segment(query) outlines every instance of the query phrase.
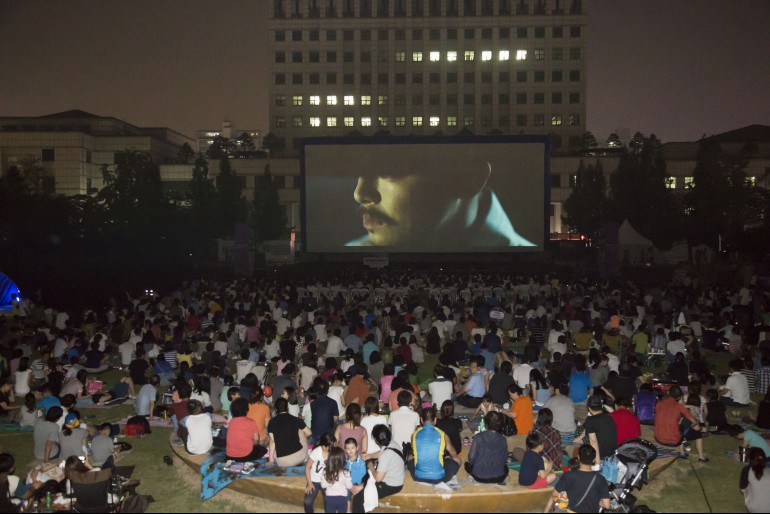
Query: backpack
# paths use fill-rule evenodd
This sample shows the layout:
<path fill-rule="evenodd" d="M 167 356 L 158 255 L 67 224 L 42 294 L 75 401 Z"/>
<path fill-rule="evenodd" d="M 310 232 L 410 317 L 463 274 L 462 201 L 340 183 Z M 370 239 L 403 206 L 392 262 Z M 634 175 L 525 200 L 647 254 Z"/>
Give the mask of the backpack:
<path fill-rule="evenodd" d="M 126 436 L 135 436 L 139 437 L 152 433 L 149 422 L 144 416 L 135 416 L 127 419 L 126 432 Z"/>
<path fill-rule="evenodd" d="M 128 513 L 143 513 L 147 511 L 150 503 L 154 501 L 154 497 L 147 495 L 143 495 L 137 494 L 130 497 L 124 501 L 119 512 Z"/>

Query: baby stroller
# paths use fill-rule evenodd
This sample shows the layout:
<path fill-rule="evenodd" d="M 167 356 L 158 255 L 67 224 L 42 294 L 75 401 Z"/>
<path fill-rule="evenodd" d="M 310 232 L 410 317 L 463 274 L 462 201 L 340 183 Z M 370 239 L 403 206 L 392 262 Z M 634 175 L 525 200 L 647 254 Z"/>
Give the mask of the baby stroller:
<path fill-rule="evenodd" d="M 648 472 L 650 464 L 657 458 L 658 452 L 655 445 L 643 439 L 629 439 L 616 449 L 615 456 L 619 464 L 616 484 L 610 484 L 610 494 L 613 512 L 629 513 L 635 511 L 634 507 L 637 499 L 631 492 L 635 489 L 641 490 L 644 484 L 648 482 Z"/>

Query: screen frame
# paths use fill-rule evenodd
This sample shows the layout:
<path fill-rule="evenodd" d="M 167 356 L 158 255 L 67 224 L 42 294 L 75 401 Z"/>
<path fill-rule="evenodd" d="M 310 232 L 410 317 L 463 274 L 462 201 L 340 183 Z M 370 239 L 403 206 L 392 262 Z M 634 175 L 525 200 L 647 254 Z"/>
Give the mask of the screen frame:
<path fill-rule="evenodd" d="M 502 254 L 507 255 L 519 253 L 543 253 L 550 239 L 551 193 L 551 172 L 550 168 L 551 138 L 546 135 L 513 135 L 497 134 L 493 135 L 422 136 L 324 136 L 303 138 L 299 144 L 300 162 L 300 216 L 302 227 L 300 240 L 302 254 L 327 255 L 356 255 L 360 256 L 390 254 L 406 256 L 413 255 L 458 255 L 458 252 L 406 252 L 402 251 L 394 252 L 384 248 L 372 247 L 370 251 L 351 251 L 345 252 L 307 251 L 307 208 L 306 167 L 306 148 L 310 146 L 325 145 L 341 145 L 450 144 L 511 144 L 534 143 L 543 145 L 543 190 L 544 194 L 543 215 L 543 245 L 529 250 L 482 252 L 486 254 Z M 472 251 L 467 255 L 473 255 Z"/>

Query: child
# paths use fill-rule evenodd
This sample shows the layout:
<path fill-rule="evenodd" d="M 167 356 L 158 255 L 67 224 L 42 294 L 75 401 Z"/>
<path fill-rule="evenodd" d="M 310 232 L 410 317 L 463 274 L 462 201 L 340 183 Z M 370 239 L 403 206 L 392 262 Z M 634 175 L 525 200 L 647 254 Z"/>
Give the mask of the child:
<path fill-rule="evenodd" d="M 701 384 L 697 382 L 693 382 L 689 384 L 688 393 L 685 405 L 690 412 L 696 419 L 701 426 L 701 432 L 706 433 L 708 432 L 708 428 L 705 422 L 704 411 L 707 399 L 701 396 Z"/>
<path fill-rule="evenodd" d="M 20 420 L 19 424 L 22 426 L 34 426 L 38 417 L 38 412 L 36 404 L 37 400 L 35 393 L 31 392 L 25 395 L 25 404 L 20 411 Z"/>
<path fill-rule="evenodd" d="M 346 513 L 348 505 L 348 494 L 352 489 L 353 486 L 349 472 L 345 470 L 346 462 L 346 458 L 345 451 L 338 447 L 334 447 L 329 450 L 325 471 L 321 477 L 321 486 L 326 492 L 324 500 L 324 508 L 326 513 Z"/>
<path fill-rule="evenodd" d="M 522 458 L 519 476 L 519 484 L 530 489 L 543 489 L 549 486 L 556 480 L 556 476 L 552 471 L 552 463 L 546 462 L 540 454 L 544 448 L 543 438 L 537 433 L 532 433 L 527 436 L 526 442 L 527 450 Z"/>
<path fill-rule="evenodd" d="M 479 405 L 471 418 L 473 419 L 480 414 L 482 418 L 489 412 L 497 410 L 493 402 L 491 395 L 486 394 L 482 397 L 482 401 Z"/>
<path fill-rule="evenodd" d="M 92 439 L 91 446 L 91 456 L 89 460 L 95 467 L 99 467 L 103 469 L 114 468 L 114 456 L 119 450 L 114 446 L 113 441 L 110 435 L 112 427 L 110 423 L 106 422 L 99 426 L 98 434 Z"/>
<path fill-rule="evenodd" d="M 348 369 L 355 364 L 354 356 L 355 354 L 352 349 L 347 349 L 345 353 L 345 358 L 340 365 L 340 369 L 343 373 L 347 373 Z"/>
<path fill-rule="evenodd" d="M 231 405 L 234 400 L 241 397 L 240 391 L 240 387 L 229 387 L 222 391 L 226 391 L 226 396 L 222 402 L 222 411 L 226 413 L 226 416 L 228 420 L 232 417 Z"/>
<path fill-rule="evenodd" d="M 281 397 L 287 400 L 289 404 L 289 408 L 288 413 L 293 416 L 300 417 L 300 409 L 297 396 L 296 389 L 293 387 L 286 387 L 281 393 Z"/>
<path fill-rule="evenodd" d="M 715 389 L 711 388 L 705 393 L 708 400 L 704 407 L 704 416 L 709 428 L 717 433 L 725 433 L 728 429 L 729 425 L 726 416 L 726 407 L 720 400 L 719 392 Z"/>
<path fill-rule="evenodd" d="M 326 468 L 326 464 L 331 448 L 336 447 L 336 441 L 332 433 L 325 433 L 321 435 L 318 443 L 309 454 L 305 469 L 305 475 L 307 480 L 304 500 L 305 512 L 313 513 L 313 504 L 317 496 L 321 491 L 322 487 L 321 482 Z"/>
<path fill-rule="evenodd" d="M 367 474 L 366 463 L 360 455 L 357 442 L 354 438 L 349 438 L 345 440 L 345 452 L 347 457 L 345 469 L 350 475 L 351 482 L 353 485 L 353 494 L 349 494 L 348 512 L 363 512 L 363 496 L 359 490 L 356 494 L 356 489 L 362 488 L 364 478 Z"/>
<path fill-rule="evenodd" d="M 231 401 L 229 397 L 229 389 L 233 387 L 234 379 L 232 375 L 225 375 L 223 382 L 223 388 L 221 394 L 220 393 L 221 412 L 227 416 L 229 415 L 229 409 Z"/>

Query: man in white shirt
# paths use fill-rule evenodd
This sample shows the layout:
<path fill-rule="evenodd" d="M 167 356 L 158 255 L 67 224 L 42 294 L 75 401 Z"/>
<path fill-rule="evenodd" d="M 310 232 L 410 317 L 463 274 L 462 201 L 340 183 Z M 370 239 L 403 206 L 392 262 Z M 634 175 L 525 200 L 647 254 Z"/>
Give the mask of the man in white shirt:
<path fill-rule="evenodd" d="M 452 382 L 444 377 L 445 369 L 441 364 L 437 364 L 434 370 L 435 379 L 429 383 L 429 391 L 433 404 L 440 410 L 445 400 L 452 400 L 453 386 Z"/>
<path fill-rule="evenodd" d="M 341 352 L 345 350 L 345 346 L 344 342 L 341 337 L 340 338 L 341 333 L 340 329 L 335 329 L 333 335 L 328 338 L 327 346 L 326 351 L 326 357 L 332 357 L 337 358 L 340 356 Z"/>
<path fill-rule="evenodd" d="M 748 381 L 746 376 L 739 372 L 743 365 L 741 360 L 735 360 L 730 363 L 730 374 L 721 392 L 722 395 L 721 400 L 727 407 L 748 407 L 751 403 Z"/>
<path fill-rule="evenodd" d="M 411 442 L 412 435 L 416 428 L 420 426 L 420 416 L 409 407 L 412 400 L 412 394 L 405 390 L 399 393 L 397 398 L 399 407 L 396 411 L 392 412 L 389 420 L 392 432 L 392 440 L 400 449 L 404 443 Z"/>
<path fill-rule="evenodd" d="M 521 357 L 522 363 L 513 370 L 513 377 L 518 387 L 525 390 L 528 388 L 530 381 L 530 374 L 533 368 L 530 364 L 529 356 Z"/>
<path fill-rule="evenodd" d="M 256 364 L 249 359 L 250 353 L 249 349 L 243 349 L 240 354 L 241 360 L 236 361 L 236 383 L 240 383 L 246 375 L 250 373 L 253 369 Z"/>
<path fill-rule="evenodd" d="M 127 341 L 118 345 L 118 349 L 121 356 L 121 362 L 123 366 L 127 366 L 132 362 L 136 347 L 134 343 L 130 341 Z"/>
<path fill-rule="evenodd" d="M 682 353 L 686 355 L 686 346 L 683 340 L 680 338 L 678 333 L 672 330 L 669 334 L 669 341 L 667 344 L 667 350 L 669 357 L 670 362 L 673 362 L 673 357 L 677 355 L 677 353 Z"/>
<path fill-rule="evenodd" d="M 208 453 L 211 449 L 213 445 L 212 428 L 212 420 L 210 415 L 202 412 L 202 404 L 197 400 L 190 400 L 188 406 L 190 415 L 185 418 L 185 424 L 188 434 L 187 440 L 185 442 L 185 447 L 189 454 L 200 455 Z"/>

